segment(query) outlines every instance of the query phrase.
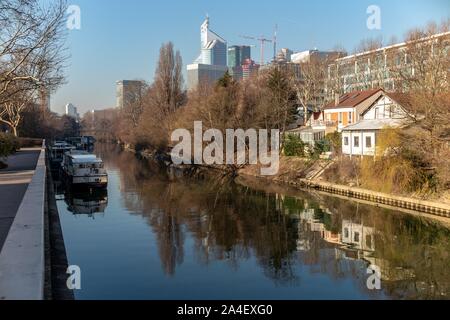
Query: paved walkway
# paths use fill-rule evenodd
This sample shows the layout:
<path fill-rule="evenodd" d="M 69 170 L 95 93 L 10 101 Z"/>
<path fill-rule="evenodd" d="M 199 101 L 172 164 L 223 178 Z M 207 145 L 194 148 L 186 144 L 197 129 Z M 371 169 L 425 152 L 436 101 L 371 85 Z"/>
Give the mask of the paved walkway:
<path fill-rule="evenodd" d="M 15 216 L 34 172 L 40 152 L 41 148 L 24 148 L 7 159 L 8 168 L 0 170 L 0 252 L 1 250 Z"/>

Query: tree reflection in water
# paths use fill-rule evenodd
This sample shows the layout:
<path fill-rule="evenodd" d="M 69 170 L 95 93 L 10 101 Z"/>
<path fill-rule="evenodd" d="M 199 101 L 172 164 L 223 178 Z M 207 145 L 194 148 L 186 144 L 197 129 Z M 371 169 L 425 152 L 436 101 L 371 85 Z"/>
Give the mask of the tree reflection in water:
<path fill-rule="evenodd" d="M 182 177 L 167 173 L 154 163 L 138 159 L 130 153 L 114 151 L 105 146 L 98 150 L 108 168 L 117 167 L 121 173 L 121 190 L 129 210 L 145 217 L 157 236 L 160 260 L 167 275 L 175 275 L 177 265 L 183 264 L 185 240 L 188 235 L 194 240 L 196 259 L 206 265 L 216 260 L 226 261 L 233 268 L 239 268 L 239 261 L 255 257 L 266 276 L 281 285 L 294 285 L 302 282 L 294 269 L 299 266 L 309 266 L 311 272 L 326 273 L 336 279 L 348 277 L 357 278 L 358 285 L 366 292 L 367 267 L 371 264 L 381 267 L 383 291 L 392 298 L 449 298 L 450 274 L 448 267 L 450 260 L 450 233 L 448 229 L 432 221 L 405 213 L 312 193 L 299 191 L 250 180 L 235 182 L 226 180 L 220 173 L 213 173 L 202 179 Z"/>

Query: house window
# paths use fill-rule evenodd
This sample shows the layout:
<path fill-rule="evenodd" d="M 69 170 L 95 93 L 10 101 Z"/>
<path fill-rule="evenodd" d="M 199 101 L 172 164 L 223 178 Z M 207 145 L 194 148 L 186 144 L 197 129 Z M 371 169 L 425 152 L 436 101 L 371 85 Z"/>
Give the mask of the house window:
<path fill-rule="evenodd" d="M 344 228 L 344 237 L 347 238 L 349 237 L 349 232 L 348 228 Z"/>
<path fill-rule="evenodd" d="M 367 148 L 371 148 L 372 146 L 372 141 L 371 136 L 367 136 L 366 139 L 366 146 Z"/>
<path fill-rule="evenodd" d="M 359 243 L 360 239 L 360 235 L 359 232 L 355 232 L 354 235 L 354 242 Z"/>
<path fill-rule="evenodd" d="M 374 118 L 377 119 L 379 118 L 379 108 L 375 108 L 374 113 L 375 111 L 375 115 Z"/>
<path fill-rule="evenodd" d="M 355 137 L 354 138 L 354 147 L 358 148 L 359 146 L 359 137 L 357 136 Z"/>
<path fill-rule="evenodd" d="M 342 123 L 342 119 L 343 115 L 340 111 L 338 114 L 338 119 L 339 123 Z"/>
<path fill-rule="evenodd" d="M 348 122 L 351 123 L 352 123 L 352 112 L 349 112 L 348 115 L 348 120 L 349 118 Z"/>
<path fill-rule="evenodd" d="M 349 145 L 349 138 L 348 137 L 344 137 L 344 145 L 347 146 Z"/>
<path fill-rule="evenodd" d="M 372 248 L 372 237 L 369 235 L 367 235 L 366 238 L 366 247 L 368 248 Z"/>

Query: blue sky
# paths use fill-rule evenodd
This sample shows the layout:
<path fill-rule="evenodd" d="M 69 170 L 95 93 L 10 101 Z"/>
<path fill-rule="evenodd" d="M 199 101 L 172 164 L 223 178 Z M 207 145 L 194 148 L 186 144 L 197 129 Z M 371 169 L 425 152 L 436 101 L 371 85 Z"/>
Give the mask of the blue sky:
<path fill-rule="evenodd" d="M 341 45 L 351 52 L 363 38 L 382 36 L 385 43 L 394 35 L 400 40 L 410 27 L 421 26 L 432 20 L 439 22 L 450 16 L 450 2 L 446 0 L 345 0 L 338 1 L 322 0 L 305 1 L 301 0 L 270 1 L 262 0 L 249 0 L 245 1 L 231 0 L 222 1 L 202 0 L 161 0 L 155 1 L 133 0 L 69 0 L 70 4 L 78 5 L 81 10 L 81 30 L 70 30 L 67 43 L 71 57 L 66 72 L 68 81 L 52 97 L 52 111 L 62 112 L 65 104 L 71 101 L 81 113 L 93 109 L 102 109 L 115 106 L 115 81 L 122 79 L 137 79 L 152 80 L 160 46 L 163 42 L 172 41 L 181 52 L 184 65 L 190 63 L 198 56 L 200 43 L 199 28 L 207 13 L 210 17 L 211 28 L 227 40 L 229 45 L 238 44 L 258 44 L 238 37 L 243 34 L 272 36 L 275 24 L 278 24 L 278 47 L 287 47 L 295 51 L 307 50 L 316 47 L 322 50 L 331 49 L 337 45 Z M 378 5 L 381 10 L 381 30 L 369 30 L 366 26 L 367 15 L 366 10 L 369 5 Z M 259 62 L 259 47 L 252 48 L 252 58 Z"/>

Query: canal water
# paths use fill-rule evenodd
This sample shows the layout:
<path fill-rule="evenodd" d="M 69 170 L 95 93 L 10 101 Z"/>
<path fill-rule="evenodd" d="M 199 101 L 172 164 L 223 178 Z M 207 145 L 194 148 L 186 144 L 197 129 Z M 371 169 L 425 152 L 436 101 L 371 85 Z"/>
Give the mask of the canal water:
<path fill-rule="evenodd" d="M 121 152 L 114 146 L 98 145 L 95 152 L 103 158 L 109 175 L 109 184 L 106 191 L 74 192 L 57 183 L 57 202 L 69 263 L 81 267 L 81 289 L 74 292 L 77 299 L 436 299 L 450 299 L 450 231 L 436 222 L 398 211 L 381 208 L 321 194 L 288 189 L 252 181 L 233 182 L 216 174 L 201 178 L 185 178 L 165 172 L 150 162 L 138 159 L 131 153 Z"/>

